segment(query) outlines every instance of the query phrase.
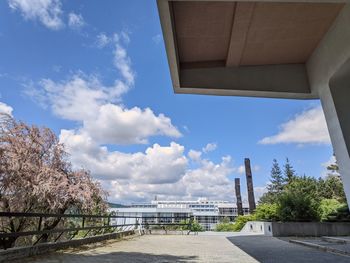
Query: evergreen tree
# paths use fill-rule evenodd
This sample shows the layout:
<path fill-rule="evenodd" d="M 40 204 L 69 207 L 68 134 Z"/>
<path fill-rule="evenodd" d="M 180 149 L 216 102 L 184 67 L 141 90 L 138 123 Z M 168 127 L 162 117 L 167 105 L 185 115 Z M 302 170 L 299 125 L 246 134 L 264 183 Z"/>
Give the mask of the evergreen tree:
<path fill-rule="evenodd" d="M 335 199 L 340 202 L 342 203 L 346 203 L 346 198 L 342 181 L 339 175 L 329 175 L 325 178 L 319 178 L 319 191 L 318 191 L 321 198 L 328 199 Z"/>
<path fill-rule="evenodd" d="M 271 171 L 271 175 L 270 184 L 268 184 L 267 188 L 268 192 L 275 194 L 279 194 L 282 192 L 284 185 L 284 181 L 285 181 L 278 163 L 276 159 L 273 160 L 273 165 Z"/>
<path fill-rule="evenodd" d="M 285 181 L 286 183 L 290 183 L 296 175 L 295 170 L 294 170 L 292 165 L 290 163 L 288 158 L 286 158 L 286 162 L 284 166 L 284 175 Z"/>

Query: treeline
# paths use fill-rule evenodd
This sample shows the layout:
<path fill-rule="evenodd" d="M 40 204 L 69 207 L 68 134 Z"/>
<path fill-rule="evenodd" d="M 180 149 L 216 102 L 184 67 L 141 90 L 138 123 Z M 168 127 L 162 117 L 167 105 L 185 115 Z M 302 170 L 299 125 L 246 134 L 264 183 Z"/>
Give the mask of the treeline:
<path fill-rule="evenodd" d="M 273 160 L 269 183 L 267 186 L 267 191 L 260 199 L 256 210 L 252 215 L 238 216 L 235 222 L 231 223 L 226 220 L 217 225 L 217 231 L 240 231 L 247 221 L 252 221 L 256 220 L 265 221 L 301 221 L 305 222 L 310 221 L 350 221 L 350 217 L 342 182 L 338 171 L 338 167 L 336 163 L 331 165 L 327 168 L 329 172 L 325 178 L 316 178 L 304 175 L 297 175 L 293 167 L 287 157 L 282 169 L 276 159 Z"/>
<path fill-rule="evenodd" d="M 316 178 L 304 175 L 298 176 L 287 158 L 282 171 L 276 159 L 273 162 L 270 178 L 270 182 L 267 187 L 267 191 L 259 201 L 258 208 L 254 215 L 261 220 L 292 221 L 327 221 L 340 219 L 333 216 L 337 214 L 339 208 L 342 212 L 346 207 L 346 198 L 340 176 L 335 172 L 337 169 L 335 164 L 329 167 L 330 173 L 324 178 Z M 347 220 L 347 218 L 342 218 L 342 220 Z"/>

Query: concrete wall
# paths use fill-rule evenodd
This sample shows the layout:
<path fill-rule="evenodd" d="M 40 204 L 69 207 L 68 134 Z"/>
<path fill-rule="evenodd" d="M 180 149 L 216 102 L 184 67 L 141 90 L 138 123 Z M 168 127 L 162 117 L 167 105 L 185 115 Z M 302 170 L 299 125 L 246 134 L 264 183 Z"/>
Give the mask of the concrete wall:
<path fill-rule="evenodd" d="M 272 234 L 277 237 L 282 236 L 316 236 L 314 237 L 323 236 L 350 236 L 350 223 L 337 223 L 315 222 L 272 222 Z"/>
<path fill-rule="evenodd" d="M 91 237 L 60 242 L 54 243 L 49 243 L 39 244 L 34 246 L 28 247 L 21 247 L 13 248 L 6 250 L 0 250 L 0 262 L 10 262 L 15 259 L 18 259 L 38 255 L 52 252 L 57 250 L 64 249 L 71 247 L 76 247 L 87 244 L 99 242 L 111 239 L 119 239 L 123 237 L 128 236 L 135 234 L 135 230 L 127 231 L 102 235 Z"/>
<path fill-rule="evenodd" d="M 255 221 L 250 221 L 248 222 L 247 222 L 241 231 L 241 233 L 254 234 L 260 234 L 268 236 L 272 236 L 272 224 L 271 222 Z"/>

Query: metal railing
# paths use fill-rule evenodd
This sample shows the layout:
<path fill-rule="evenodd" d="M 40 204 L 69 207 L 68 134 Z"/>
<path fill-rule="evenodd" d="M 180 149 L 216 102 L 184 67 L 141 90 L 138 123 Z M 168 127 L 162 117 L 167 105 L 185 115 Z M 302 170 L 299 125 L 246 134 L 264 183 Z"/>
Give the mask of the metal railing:
<path fill-rule="evenodd" d="M 106 215 L 69 214 L 56 214 L 34 213 L 8 212 L 0 212 L 0 221 L 2 225 L 0 229 L 0 249 L 6 249 L 11 247 L 9 240 L 15 240 L 20 237 L 36 237 L 36 240 L 32 244 L 33 246 L 43 240 L 43 236 L 47 240 L 49 236 L 53 242 L 58 242 L 64 233 L 69 233 L 70 235 L 68 239 L 73 239 L 80 231 L 85 231 L 83 238 L 88 236 L 92 230 L 97 230 L 94 236 L 107 233 L 105 232 L 112 233 L 137 229 L 148 229 L 157 226 L 164 229 L 169 226 L 183 226 L 190 232 L 194 217 L 192 216 L 187 217 L 175 216 L 172 217 L 162 216 L 123 216 L 110 214 Z M 6 225 L 6 220 L 9 222 L 14 219 L 22 220 L 25 219 L 31 219 L 31 229 L 23 231 L 11 231 L 9 227 L 6 231 L 4 224 Z M 59 220 L 62 226 L 49 229 L 45 229 L 45 220 L 54 219 Z M 64 227 L 64 219 L 74 219 L 74 227 Z M 54 237 L 52 236 L 58 234 Z"/>

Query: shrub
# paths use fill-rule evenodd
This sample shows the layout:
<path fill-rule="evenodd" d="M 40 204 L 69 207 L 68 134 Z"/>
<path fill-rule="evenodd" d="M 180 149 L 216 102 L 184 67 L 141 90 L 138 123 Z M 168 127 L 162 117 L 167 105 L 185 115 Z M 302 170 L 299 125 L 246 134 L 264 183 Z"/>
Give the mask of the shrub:
<path fill-rule="evenodd" d="M 279 220 L 279 217 L 277 212 L 278 208 L 278 205 L 274 203 L 270 204 L 266 203 L 264 204 L 259 204 L 257 208 L 254 215 L 255 215 L 256 220 L 269 221 L 275 221 Z"/>
<path fill-rule="evenodd" d="M 233 228 L 233 231 L 240 231 L 248 221 L 252 221 L 256 220 L 255 216 L 253 215 L 240 215 L 242 216 L 238 216 L 235 221 Z"/>
<path fill-rule="evenodd" d="M 233 223 L 220 223 L 216 225 L 216 227 L 215 231 L 222 232 L 230 232 L 235 231 L 235 224 Z"/>
<path fill-rule="evenodd" d="M 278 218 L 282 221 L 319 221 L 319 206 L 317 202 L 312 198 L 308 195 L 306 195 L 296 192 L 289 192 L 289 191 L 282 194 L 279 199 L 278 203 L 277 212 Z"/>
<path fill-rule="evenodd" d="M 181 222 L 179 223 L 183 225 L 179 228 L 182 230 L 189 230 L 195 232 L 201 232 L 205 230 L 203 228 L 196 220 L 192 221 L 192 222 L 190 226 L 186 224 L 190 223 L 189 222 L 188 220 L 181 220 L 183 221 L 179 221 Z"/>
<path fill-rule="evenodd" d="M 337 213 L 337 209 L 339 209 L 343 204 L 338 201 L 339 200 L 333 199 L 323 199 L 320 204 L 320 207 L 319 212 L 321 221 L 327 221 L 329 216 L 333 214 L 333 215 Z"/>
<path fill-rule="evenodd" d="M 216 225 L 215 231 L 224 232 L 229 232 L 234 231 L 234 223 L 230 222 L 229 218 L 225 217 L 220 223 Z"/>
<path fill-rule="evenodd" d="M 326 221 L 333 222 L 350 222 L 350 214 L 349 209 L 347 204 L 343 204 L 338 208 L 337 207 L 336 211 L 329 214 L 328 215 Z"/>

